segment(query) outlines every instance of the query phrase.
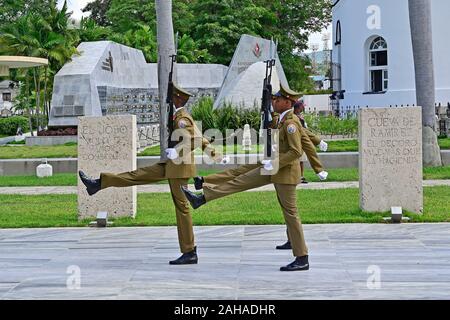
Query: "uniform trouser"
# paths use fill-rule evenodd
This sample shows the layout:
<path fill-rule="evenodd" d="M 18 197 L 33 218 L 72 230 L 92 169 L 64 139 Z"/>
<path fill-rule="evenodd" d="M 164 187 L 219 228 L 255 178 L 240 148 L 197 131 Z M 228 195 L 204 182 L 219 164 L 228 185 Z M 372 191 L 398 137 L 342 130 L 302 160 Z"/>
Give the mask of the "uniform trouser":
<path fill-rule="evenodd" d="M 298 214 L 296 199 L 296 185 L 274 183 L 277 195 L 278 201 L 282 209 L 293 251 L 294 256 L 303 256 L 308 254 L 308 250 L 305 241 L 302 226 Z M 266 185 L 271 183 L 271 175 L 260 175 L 261 169 L 255 168 L 229 181 L 216 185 L 204 184 L 203 188 L 205 198 L 207 202 L 236 193 Z"/>
<path fill-rule="evenodd" d="M 203 177 L 204 181 L 204 183 L 217 185 L 227 181 L 233 180 L 235 178 L 245 173 L 257 168 L 262 167 L 262 164 L 245 164 L 247 165 L 242 165 L 236 168 L 231 169 L 220 172 L 206 176 Z"/>
<path fill-rule="evenodd" d="M 188 184 L 188 178 L 169 178 L 168 180 L 171 192 L 172 200 L 174 204 L 176 212 L 177 227 L 180 250 L 183 254 L 191 251 L 195 248 L 192 218 L 190 211 L 189 203 L 185 197 L 180 187 Z M 104 189 L 110 187 L 127 187 L 137 185 L 147 184 L 165 180 L 165 164 L 155 164 L 155 165 L 138 169 L 130 172 L 126 172 L 118 174 L 102 173 L 101 176 L 101 188 Z"/>

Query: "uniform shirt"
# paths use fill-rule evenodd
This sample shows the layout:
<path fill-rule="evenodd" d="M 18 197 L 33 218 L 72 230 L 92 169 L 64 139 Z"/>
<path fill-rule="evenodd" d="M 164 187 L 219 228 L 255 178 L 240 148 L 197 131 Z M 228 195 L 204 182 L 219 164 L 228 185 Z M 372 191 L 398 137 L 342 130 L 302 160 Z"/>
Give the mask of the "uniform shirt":
<path fill-rule="evenodd" d="M 298 118 L 293 114 L 293 110 L 291 109 L 281 115 L 277 129 L 278 129 L 278 146 L 279 152 L 278 157 L 275 161 L 279 171 L 270 178 L 273 183 L 284 184 L 290 184 L 297 185 L 301 175 L 299 161 L 299 159 L 303 153 L 301 142 L 302 127 Z"/>
<path fill-rule="evenodd" d="M 203 151 L 208 151 L 209 153 L 214 159 L 220 156 L 210 144 L 210 143 L 207 139 L 203 138 L 202 134 L 196 125 L 191 115 L 182 107 L 176 110 L 174 114 L 174 132 L 179 141 L 175 147 L 178 153 L 178 158 L 173 160 L 168 159 L 166 162 L 166 178 L 188 178 L 196 176 L 196 168 L 194 160 L 194 151 L 197 147 L 201 147 Z M 178 129 L 184 129 L 182 130 L 176 130 Z"/>

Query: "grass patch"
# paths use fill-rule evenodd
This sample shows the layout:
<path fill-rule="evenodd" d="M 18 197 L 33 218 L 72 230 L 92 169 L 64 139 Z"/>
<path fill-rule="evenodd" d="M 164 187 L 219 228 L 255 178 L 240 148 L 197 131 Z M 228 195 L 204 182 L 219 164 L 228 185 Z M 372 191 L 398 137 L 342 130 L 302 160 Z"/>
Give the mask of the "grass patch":
<path fill-rule="evenodd" d="M 345 152 L 358 151 L 358 140 L 336 140 L 334 141 L 328 141 L 328 152 Z M 217 151 L 224 152 L 224 150 L 228 153 L 244 154 L 247 153 L 263 153 L 263 145 L 252 145 L 251 151 L 243 151 L 241 145 L 234 145 L 234 149 L 233 147 L 218 145 L 214 145 L 214 147 Z M 140 153 L 139 152 L 138 156 L 160 156 L 160 146 L 158 145 L 156 146 L 148 147 Z M 199 155 L 202 153 L 201 150 L 196 150 L 195 154 Z M 316 152 L 321 152 L 318 147 Z"/>
<path fill-rule="evenodd" d="M 0 176 L 0 187 L 43 186 L 77 186 L 77 175 L 74 173 L 62 173 L 60 174 L 55 174 L 51 177 L 39 178 L 35 176 Z M 327 181 L 332 182 L 359 181 L 358 168 L 337 168 L 328 170 L 329 174 Z M 424 168 L 424 180 L 450 180 L 450 166 L 444 166 L 446 167 L 428 168 Z M 305 169 L 305 178 L 310 182 L 319 182 L 319 180 L 315 173 L 310 169 Z M 218 172 L 220 170 L 210 169 L 197 170 L 198 175 L 205 176 Z M 167 180 L 159 182 L 162 183 L 167 183 Z M 189 183 L 193 183 L 192 178 Z"/>
<path fill-rule="evenodd" d="M 37 158 L 77 158 L 77 145 L 55 145 L 53 146 L 22 146 L 18 147 L 10 146 L 0 146 L 0 159 L 14 159 Z"/>
<path fill-rule="evenodd" d="M 34 196 L 12 195 L 0 195 L 0 228 L 39 227 L 69 227 L 86 226 L 89 220 L 77 221 L 77 195 L 40 195 Z M 275 192 L 245 192 L 212 202 L 193 212 L 194 225 L 252 225 L 283 224 L 284 222 L 276 197 Z M 377 223 L 382 222 L 382 218 L 390 213 L 372 213 L 362 212 L 359 208 L 359 195 L 357 189 L 341 189 L 339 190 L 306 190 L 298 191 L 298 205 L 302 222 L 307 224 L 326 223 Z M 138 194 L 138 206 L 136 219 L 126 218 L 115 219 L 115 226 L 167 226 L 176 224 L 174 209 L 169 193 L 157 194 Z M 426 187 L 424 191 L 424 215 L 406 214 L 415 222 L 450 222 L 450 198 L 447 187 Z"/>
<path fill-rule="evenodd" d="M 77 158 L 77 142 L 69 142 L 63 145 L 47 146 L 21 146 L 17 148 L 5 146 L 0 146 L 0 159 L 13 159 L 36 158 Z M 358 152 L 358 141 L 354 139 L 352 140 L 328 140 L 328 152 Z M 147 148 L 138 154 L 138 156 L 160 156 L 160 145 Z M 231 150 L 227 149 L 227 146 L 215 146 L 217 150 L 222 152 L 242 154 L 249 152 L 243 151 L 241 145 L 235 145 Z M 450 138 L 439 138 L 439 144 L 442 150 L 450 149 Z M 257 153 L 263 150 L 261 145 L 253 145 L 250 153 Z M 202 152 L 198 149 L 194 152 L 199 156 Z M 321 152 L 318 148 L 317 152 Z"/>
<path fill-rule="evenodd" d="M 26 144 L 25 140 L 20 140 L 22 141 L 11 141 L 6 144 L 10 145 L 24 145 Z"/>
<path fill-rule="evenodd" d="M 446 150 L 450 149 L 450 138 L 442 138 L 438 139 L 438 142 L 441 149 L 448 149 Z"/>

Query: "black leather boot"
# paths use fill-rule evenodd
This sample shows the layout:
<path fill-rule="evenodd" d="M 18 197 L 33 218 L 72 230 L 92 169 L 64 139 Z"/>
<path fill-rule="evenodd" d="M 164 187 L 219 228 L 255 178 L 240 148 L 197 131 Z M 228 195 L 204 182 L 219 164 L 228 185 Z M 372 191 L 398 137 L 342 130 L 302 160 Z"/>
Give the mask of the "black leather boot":
<path fill-rule="evenodd" d="M 194 247 L 194 250 L 190 252 L 187 253 L 183 253 L 178 259 L 171 261 L 169 261 L 169 264 L 174 265 L 196 264 L 198 263 L 198 258 L 196 250 L 197 247 Z"/>
<path fill-rule="evenodd" d="M 92 196 L 93 195 L 99 191 L 101 190 L 101 179 L 93 179 L 88 177 L 84 172 L 80 170 L 79 173 L 80 178 L 83 183 L 86 187 L 88 194 Z"/>
<path fill-rule="evenodd" d="M 185 195 L 187 199 L 190 203 L 194 210 L 195 209 L 196 209 L 207 202 L 203 194 L 197 195 L 190 191 L 185 187 L 181 186 L 181 189 Z"/>
<path fill-rule="evenodd" d="M 290 241 L 288 241 L 282 245 L 280 245 L 276 246 L 276 249 L 279 250 L 288 250 L 292 249 L 292 247 Z"/>
<path fill-rule="evenodd" d="M 298 257 L 291 263 L 286 266 L 281 267 L 280 270 L 281 271 L 302 271 L 309 270 L 308 254 L 307 256 Z"/>
<path fill-rule="evenodd" d="M 192 178 L 194 179 L 194 185 L 196 190 L 201 190 L 203 187 L 204 180 L 203 177 L 199 176 L 197 177 Z"/>

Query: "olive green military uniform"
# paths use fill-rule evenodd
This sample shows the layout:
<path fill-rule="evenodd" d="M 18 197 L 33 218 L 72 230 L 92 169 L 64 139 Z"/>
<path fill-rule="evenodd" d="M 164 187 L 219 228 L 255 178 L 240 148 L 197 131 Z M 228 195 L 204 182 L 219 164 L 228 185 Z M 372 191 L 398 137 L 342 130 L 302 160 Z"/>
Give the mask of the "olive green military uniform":
<path fill-rule="evenodd" d="M 309 130 L 305 128 L 301 127 L 301 145 L 302 149 L 305 153 L 314 171 L 318 173 L 324 170 L 323 166 L 317 154 L 315 146 L 319 145 L 321 140 L 317 135 L 315 135 Z M 255 164 L 250 164 L 242 165 L 236 168 L 230 169 L 220 172 L 203 177 L 204 183 L 213 184 L 219 184 L 233 179 L 236 177 L 254 169 L 262 167 L 262 163 L 257 163 Z M 277 128 L 279 116 L 278 114 L 273 114 L 273 120 L 271 126 L 273 128 Z"/>
<path fill-rule="evenodd" d="M 193 151 L 197 146 L 201 146 L 203 150 L 209 149 L 210 154 L 215 157 L 214 149 L 210 146 L 209 141 L 202 137 L 201 133 L 196 126 L 190 114 L 183 108 L 179 108 L 174 115 L 174 133 L 180 133 L 184 140 L 175 147 L 179 155 L 177 159 L 161 162 L 151 166 L 138 169 L 130 172 L 126 172 L 118 174 L 104 173 L 101 174 L 101 188 L 104 189 L 110 187 L 126 187 L 152 183 L 168 179 L 172 197 L 176 212 L 178 236 L 180 248 L 182 253 L 186 253 L 194 250 L 194 237 L 192 221 L 189 207 L 189 203 L 181 190 L 181 186 L 187 185 L 188 179 L 196 175 L 196 170 Z M 185 129 L 176 131 L 178 129 Z"/>
<path fill-rule="evenodd" d="M 278 171 L 271 175 L 259 166 L 248 171 L 251 167 L 244 167 L 236 168 L 244 173 L 228 181 L 214 185 L 206 183 L 211 181 L 206 178 L 204 186 L 203 184 L 204 195 L 206 202 L 236 193 L 274 183 L 279 203 L 282 209 L 293 251 L 294 256 L 304 256 L 308 254 L 308 250 L 305 241 L 302 226 L 298 214 L 296 199 L 296 187 L 300 178 L 300 172 L 299 159 L 302 154 L 301 135 L 301 125 L 297 117 L 290 111 L 285 116 L 281 122 L 277 127 L 279 136 L 279 156 L 274 162 L 274 168 L 278 167 Z"/>

